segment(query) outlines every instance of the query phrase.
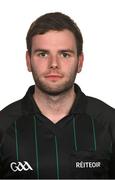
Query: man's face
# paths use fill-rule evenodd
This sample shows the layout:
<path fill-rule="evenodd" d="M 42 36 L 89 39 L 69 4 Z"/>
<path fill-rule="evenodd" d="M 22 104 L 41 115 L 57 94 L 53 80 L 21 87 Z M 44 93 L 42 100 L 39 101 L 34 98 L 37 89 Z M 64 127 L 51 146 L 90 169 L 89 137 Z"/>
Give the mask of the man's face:
<path fill-rule="evenodd" d="M 83 54 L 81 54 L 78 58 L 77 54 L 77 50 L 75 37 L 74 37 L 73 33 L 68 30 L 58 31 L 54 31 L 52 30 L 42 35 L 35 35 L 32 39 L 32 47 L 31 56 L 27 51 L 26 58 L 27 62 L 28 70 L 32 72 L 34 80 L 35 80 L 36 87 L 47 94 L 52 95 L 58 95 L 61 93 L 65 92 L 71 88 L 72 88 L 75 80 L 76 74 L 81 71 L 82 66 L 83 62 Z"/>

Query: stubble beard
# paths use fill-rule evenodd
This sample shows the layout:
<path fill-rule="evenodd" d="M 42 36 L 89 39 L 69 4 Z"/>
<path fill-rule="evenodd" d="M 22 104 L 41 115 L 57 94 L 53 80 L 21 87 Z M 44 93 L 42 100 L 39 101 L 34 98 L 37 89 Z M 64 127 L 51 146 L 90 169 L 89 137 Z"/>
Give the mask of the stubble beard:
<path fill-rule="evenodd" d="M 60 84 L 61 85 L 57 84 L 56 86 L 56 84 L 51 86 L 47 83 L 46 83 L 42 80 L 40 79 L 42 78 L 39 78 L 36 72 L 32 71 L 34 82 L 35 80 L 35 84 L 39 90 L 48 95 L 53 96 L 57 96 L 63 94 L 68 92 L 66 91 L 68 91 L 73 87 L 76 76 L 76 73 L 71 74 L 71 76 L 67 79 L 69 80 L 64 80 L 66 81 Z M 55 83 L 54 81 L 53 83 Z"/>

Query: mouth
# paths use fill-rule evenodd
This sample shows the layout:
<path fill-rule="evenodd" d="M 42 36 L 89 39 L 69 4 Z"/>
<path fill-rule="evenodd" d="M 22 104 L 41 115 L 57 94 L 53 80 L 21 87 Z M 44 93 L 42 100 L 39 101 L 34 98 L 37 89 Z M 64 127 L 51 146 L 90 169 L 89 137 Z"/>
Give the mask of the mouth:
<path fill-rule="evenodd" d="M 48 74 L 50 75 L 46 75 L 45 78 L 51 80 L 52 81 L 56 81 L 62 78 L 63 76 L 59 74 Z"/>

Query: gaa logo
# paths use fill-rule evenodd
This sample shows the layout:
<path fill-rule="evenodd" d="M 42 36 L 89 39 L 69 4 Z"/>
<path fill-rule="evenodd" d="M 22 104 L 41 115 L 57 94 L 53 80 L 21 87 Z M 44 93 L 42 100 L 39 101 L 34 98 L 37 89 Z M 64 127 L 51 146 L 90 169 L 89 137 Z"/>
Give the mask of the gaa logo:
<path fill-rule="evenodd" d="M 19 172 L 23 171 L 34 170 L 32 168 L 27 161 L 25 161 L 22 163 L 23 162 L 19 162 L 15 163 L 17 162 L 13 162 L 10 164 L 10 168 L 12 169 L 12 171 L 16 172 L 17 171 L 21 171 Z"/>

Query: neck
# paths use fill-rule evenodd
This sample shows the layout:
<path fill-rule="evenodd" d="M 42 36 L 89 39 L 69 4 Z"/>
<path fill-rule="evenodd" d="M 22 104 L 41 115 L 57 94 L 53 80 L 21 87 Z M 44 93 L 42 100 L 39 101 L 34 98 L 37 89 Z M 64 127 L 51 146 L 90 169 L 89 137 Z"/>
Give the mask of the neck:
<path fill-rule="evenodd" d="M 75 99 L 76 95 L 74 91 L 74 86 L 66 92 L 62 94 L 55 96 L 53 96 L 46 94 L 39 89 L 35 86 L 35 91 L 33 96 L 36 103 L 40 110 L 43 115 L 44 115 L 54 123 L 58 122 L 60 120 L 64 117 L 67 116 L 72 106 Z"/>

